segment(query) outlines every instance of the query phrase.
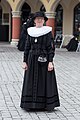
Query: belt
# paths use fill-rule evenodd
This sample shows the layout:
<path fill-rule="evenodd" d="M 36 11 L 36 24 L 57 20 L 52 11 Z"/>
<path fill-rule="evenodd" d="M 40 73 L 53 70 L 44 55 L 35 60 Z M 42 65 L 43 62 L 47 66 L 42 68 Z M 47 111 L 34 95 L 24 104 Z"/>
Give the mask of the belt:
<path fill-rule="evenodd" d="M 40 55 L 41 53 L 41 51 L 36 49 L 34 50 L 30 50 L 30 53 L 34 55 Z"/>

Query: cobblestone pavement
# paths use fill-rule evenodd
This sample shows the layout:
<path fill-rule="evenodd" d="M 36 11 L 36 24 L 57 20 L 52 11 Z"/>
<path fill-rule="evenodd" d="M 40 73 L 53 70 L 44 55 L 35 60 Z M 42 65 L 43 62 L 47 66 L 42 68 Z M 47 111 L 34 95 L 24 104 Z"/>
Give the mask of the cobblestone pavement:
<path fill-rule="evenodd" d="M 22 61 L 23 52 L 18 51 L 17 49 L 8 44 L 0 45 L 0 120 L 80 120 L 80 52 L 68 52 L 64 49 L 56 49 L 56 54 L 54 59 L 55 67 L 56 74 L 59 92 L 61 106 L 58 108 L 57 108 L 52 112 L 31 112 L 27 112 L 23 110 L 19 107 L 20 103 L 20 99 L 22 86 L 23 78 L 23 71 L 21 67 Z"/>

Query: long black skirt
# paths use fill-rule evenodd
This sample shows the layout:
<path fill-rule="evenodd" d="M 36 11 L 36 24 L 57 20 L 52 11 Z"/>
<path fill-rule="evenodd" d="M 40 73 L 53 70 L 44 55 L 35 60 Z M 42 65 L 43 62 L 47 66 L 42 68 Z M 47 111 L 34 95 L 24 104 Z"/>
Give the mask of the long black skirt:
<path fill-rule="evenodd" d="M 48 64 L 49 63 L 40 63 L 35 60 L 33 61 L 31 61 L 28 66 L 28 70 L 25 71 L 24 75 L 24 79 L 22 91 L 21 102 L 20 107 L 26 110 L 32 109 L 36 110 L 35 109 L 51 110 L 55 108 L 56 107 L 60 106 L 59 98 L 58 93 L 57 85 L 56 81 L 55 70 L 51 71 L 49 72 L 47 68 Z"/>

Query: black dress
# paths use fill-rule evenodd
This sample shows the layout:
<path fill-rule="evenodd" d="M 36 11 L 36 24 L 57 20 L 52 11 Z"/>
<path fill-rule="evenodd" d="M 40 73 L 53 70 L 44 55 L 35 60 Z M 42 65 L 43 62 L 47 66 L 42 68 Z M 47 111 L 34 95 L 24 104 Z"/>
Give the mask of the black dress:
<path fill-rule="evenodd" d="M 60 106 L 58 93 L 56 79 L 55 73 L 55 69 L 49 72 L 48 69 L 48 63 L 53 61 L 54 53 L 54 49 L 52 47 L 53 38 L 52 35 L 51 31 L 47 33 L 38 37 L 33 37 L 29 35 L 28 34 L 28 39 L 25 47 L 24 56 L 24 63 L 25 61 L 28 65 L 28 70 L 25 71 L 24 78 L 22 93 L 21 100 L 21 105 L 20 103 L 21 108 L 26 109 L 24 110 L 33 109 L 42 109 L 51 110 L 55 108 L 56 107 Z M 47 56 L 47 62 L 43 63 L 38 62 L 38 58 L 41 54 L 45 54 L 43 55 Z"/>
<path fill-rule="evenodd" d="M 18 50 L 23 51 L 24 51 L 26 39 L 27 37 L 27 23 L 24 23 L 22 26 L 22 28 L 19 41 L 17 46 L 18 48 Z"/>

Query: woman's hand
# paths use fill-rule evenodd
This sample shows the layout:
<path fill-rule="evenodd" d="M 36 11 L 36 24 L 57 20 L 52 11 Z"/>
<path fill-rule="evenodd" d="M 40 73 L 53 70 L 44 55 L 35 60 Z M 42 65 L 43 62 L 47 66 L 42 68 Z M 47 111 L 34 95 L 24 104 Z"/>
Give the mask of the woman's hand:
<path fill-rule="evenodd" d="M 28 69 L 28 64 L 27 66 L 26 62 L 23 62 L 22 67 L 25 71 L 26 70 Z"/>
<path fill-rule="evenodd" d="M 48 67 L 48 71 L 52 71 L 54 66 L 53 67 L 53 63 L 51 62 L 49 62 Z"/>

